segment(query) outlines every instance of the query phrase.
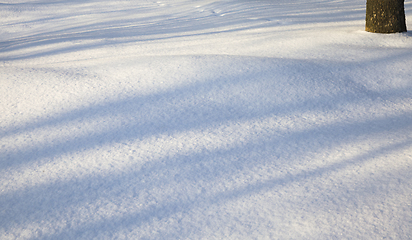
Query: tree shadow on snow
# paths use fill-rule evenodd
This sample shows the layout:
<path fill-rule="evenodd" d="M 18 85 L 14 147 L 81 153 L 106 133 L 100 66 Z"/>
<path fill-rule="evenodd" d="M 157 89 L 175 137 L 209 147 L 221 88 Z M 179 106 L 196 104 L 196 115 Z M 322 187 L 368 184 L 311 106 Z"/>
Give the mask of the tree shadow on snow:
<path fill-rule="evenodd" d="M 342 111 L 348 104 L 361 107 L 365 104 L 408 99 L 408 95 L 402 94 L 398 91 L 374 92 L 361 87 L 357 83 L 342 75 L 327 74 L 330 64 L 326 67 L 305 61 L 291 60 L 282 60 L 283 71 L 297 73 L 301 78 L 290 79 L 291 74 L 279 75 L 279 60 L 264 59 L 267 73 L 258 68 L 246 74 L 196 83 L 150 95 L 105 103 L 67 112 L 53 118 L 28 124 L 17 129 L 6 129 L 1 136 L 12 136 L 18 133 L 30 132 L 37 129 L 64 126 L 72 122 L 98 118 L 110 118 L 114 116 L 126 119 L 136 116 L 121 126 L 67 140 L 56 139 L 55 143 L 41 144 L 31 149 L 25 149 L 1 154 L 1 168 L 12 171 L 24 165 L 53 159 L 106 146 L 151 138 L 157 139 L 164 135 L 172 136 L 198 130 L 206 133 L 237 122 L 257 122 L 261 119 L 286 116 L 297 122 L 309 123 L 303 128 L 277 129 L 252 132 L 253 138 L 239 139 L 236 144 L 226 145 L 223 141 L 217 149 L 208 149 L 201 145 L 191 151 L 155 157 L 142 165 L 132 164 L 128 170 L 115 170 L 109 174 L 99 173 L 80 178 L 58 179 L 31 187 L 14 190 L 1 194 L 0 203 L 3 209 L 0 214 L 1 224 L 5 232 L 38 224 L 37 229 L 44 229 L 34 234 L 32 238 L 40 239 L 111 237 L 119 232 L 131 232 L 136 229 L 147 230 L 154 223 L 175 229 L 170 232 L 161 230 L 151 236 L 178 238 L 182 236 L 170 220 L 186 221 L 193 215 L 204 214 L 205 209 L 221 206 L 228 202 L 270 192 L 299 183 L 306 183 L 319 178 L 327 179 L 331 174 L 338 173 L 348 168 L 359 166 L 380 156 L 411 148 L 411 138 L 401 138 L 360 154 L 301 171 L 292 171 L 301 168 L 312 154 L 347 145 L 362 140 L 393 133 L 410 133 L 412 116 L 410 111 L 387 116 L 372 117 L 364 119 L 351 118 L 322 123 L 312 122 L 306 113 L 316 113 L 320 115 Z M 288 87 L 297 91 L 291 101 L 270 101 L 270 93 L 289 95 L 288 89 L 279 89 L 278 85 L 285 86 L 289 81 L 292 85 Z M 245 180 L 247 175 L 266 168 L 276 172 L 268 179 Z M 239 100 L 232 90 L 240 88 L 251 99 Z M 132 153 L 128 156 L 123 156 L 123 160 L 137 163 L 139 156 Z M 264 105 L 255 105 L 254 95 L 267 100 Z M 201 99 L 210 99 L 217 96 L 224 96 L 222 103 L 210 100 L 195 102 Z M 144 113 L 151 109 L 161 109 L 145 117 Z M 192 231 L 201 234 L 194 225 Z M 138 237 L 146 236 L 143 231 Z M 309 73 L 304 69 L 313 69 Z M 402 91 L 411 92 L 410 88 Z"/>
<path fill-rule="evenodd" d="M 345 6 L 338 7 L 341 3 L 318 2 L 319 7 L 313 8 L 314 3 L 300 4 L 299 10 L 294 10 L 293 3 L 284 2 L 258 1 L 252 4 L 243 2 L 211 3 L 201 7 L 183 8 L 177 5 L 175 9 L 169 6 L 169 12 L 159 8 L 158 3 L 143 3 L 117 9 L 110 5 L 110 1 L 57 1 L 49 2 L 38 1 L 29 3 L 7 4 L 2 7 L 12 12 L 41 10 L 44 6 L 58 8 L 58 14 L 42 17 L 24 22 L 12 22 L 4 25 L 19 25 L 28 26 L 47 23 L 55 24 L 56 28 L 39 27 L 37 33 L 22 31 L 14 37 L 0 41 L 0 52 L 6 56 L 0 56 L 0 61 L 8 61 L 35 58 L 108 46 L 118 44 L 167 39 L 176 39 L 193 36 L 203 36 L 226 32 L 232 32 L 292 24 L 325 23 L 340 21 L 358 20 L 364 18 L 364 6 L 357 6 L 357 10 L 349 9 L 345 10 Z M 62 9 L 74 9 L 70 11 L 59 11 Z"/>
<path fill-rule="evenodd" d="M 31 148 L 19 148 L 0 152 L 0 168 L 8 172 L 46 162 L 59 164 L 58 159 L 79 153 L 124 143 L 130 145 L 130 150 L 139 150 L 132 142 L 159 138 L 168 135 L 172 145 L 176 135 L 198 131 L 206 133 L 202 137 L 209 137 L 208 133 L 224 128 L 250 132 L 251 137 L 242 139 L 240 133 L 234 144 L 217 143 L 214 150 L 199 144 L 189 151 L 158 154 L 163 148 L 157 144 L 144 160 L 132 151 L 128 155 L 117 157 L 128 164 L 128 168 L 78 177 L 63 177 L 29 187 L 9 190 L 0 194 L 0 221 L 3 231 L 18 238 L 26 230 L 31 231 L 30 239 L 115 238 L 118 233 L 133 233 L 138 238 L 153 238 L 175 239 L 185 237 L 188 232 L 201 237 L 202 233 L 197 224 L 207 225 L 207 217 L 213 218 L 221 226 L 232 216 L 221 217 L 218 211 L 207 212 L 209 208 L 215 210 L 233 201 L 282 192 L 286 188 L 315 187 L 313 183 L 323 178 L 325 184 L 335 179 L 330 176 L 374 161 L 378 158 L 410 149 L 412 141 L 408 135 L 411 131 L 412 113 L 407 109 L 403 112 L 357 119 L 356 115 L 347 117 L 338 114 L 353 104 L 354 111 L 379 103 L 403 101 L 410 98 L 411 87 L 376 92 L 368 89 L 361 83 L 344 74 L 345 70 L 362 69 L 371 65 L 388 63 L 388 55 L 379 60 L 363 63 L 315 63 L 303 60 L 255 59 L 268 67 L 236 75 L 227 76 L 223 72 L 220 78 L 207 80 L 152 94 L 101 103 L 67 112 L 14 128 L 2 128 L 1 137 L 8 137 L 44 129 L 58 129 L 73 123 L 91 122 L 95 119 L 124 120 L 123 125 L 62 139 L 57 138 L 51 143 L 39 143 Z M 192 15 L 178 15 L 164 23 L 165 15 L 149 19 L 134 16 L 136 9 L 127 9 L 122 12 L 129 20 L 107 20 L 75 26 L 68 25 L 60 29 L 7 40 L 0 43 L 1 53 L 11 53 L 6 57 L 0 57 L 4 61 L 32 58 L 120 43 L 182 37 L 262 27 L 262 24 L 244 26 L 236 9 L 242 9 L 240 5 L 231 10 L 222 10 L 227 19 L 214 13 L 200 14 L 195 23 Z M 326 186 L 323 192 L 309 191 L 305 199 L 292 200 L 293 194 L 282 196 L 288 201 L 306 204 L 326 215 L 327 210 L 314 200 L 336 206 L 343 202 L 332 203 L 360 185 L 343 183 L 340 189 Z M 344 155 L 333 162 L 325 155 L 323 165 L 315 159 L 332 149 L 344 150 L 345 146 L 387 135 L 392 137 L 396 133 L 406 134 L 377 147 L 359 151 L 348 157 Z M 250 130 L 254 123 L 267 118 L 290 119 L 288 130 L 265 125 L 261 130 Z M 105 42 L 69 47 L 59 47 L 38 52 L 30 51 L 31 47 L 39 47 L 57 43 L 101 39 Z M 320 13 L 318 21 L 330 21 L 330 15 L 319 9 L 298 18 L 292 11 L 283 13 L 279 18 L 303 22 L 309 15 Z M 375 194 L 372 190 L 356 194 L 349 204 L 356 204 L 357 198 L 362 199 Z M 313 121 L 318 116 L 335 115 L 337 119 L 325 122 Z M 359 9 L 342 20 L 357 20 L 361 14 Z M 260 170 L 273 172 L 266 178 L 257 178 Z M 251 16 L 268 5 L 262 4 L 249 11 Z M 263 26 L 278 25 L 274 17 Z M 15 55 L 11 52 L 28 49 L 27 53 Z M 342 71 L 336 74 L 329 71 L 334 66 Z M 302 122 L 304 127 L 294 127 L 292 122 Z M 64 19 L 78 16 L 74 13 L 60 17 Z M 48 2 L 70 4 L 67 0 Z M 235 123 L 251 123 L 242 128 Z M 115 161 L 102 157 L 101 161 Z M 211 100 L 221 96 L 222 101 Z M 269 207 L 276 208 L 275 201 Z M 41 177 L 48 178 L 46 171 Z M 327 195 L 328 190 L 336 195 Z M 239 100 L 242 95 L 249 97 Z M 407 56 L 402 54 L 392 58 Z"/>

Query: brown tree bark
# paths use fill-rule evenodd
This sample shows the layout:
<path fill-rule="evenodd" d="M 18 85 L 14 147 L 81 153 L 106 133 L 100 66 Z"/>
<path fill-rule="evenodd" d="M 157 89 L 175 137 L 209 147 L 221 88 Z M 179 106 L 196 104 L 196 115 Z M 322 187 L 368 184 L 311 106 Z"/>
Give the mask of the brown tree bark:
<path fill-rule="evenodd" d="M 380 33 L 390 33 L 405 32 L 407 31 L 406 27 L 404 5 L 404 0 L 367 0 L 366 7 L 366 25 L 365 30 L 369 32 Z"/>

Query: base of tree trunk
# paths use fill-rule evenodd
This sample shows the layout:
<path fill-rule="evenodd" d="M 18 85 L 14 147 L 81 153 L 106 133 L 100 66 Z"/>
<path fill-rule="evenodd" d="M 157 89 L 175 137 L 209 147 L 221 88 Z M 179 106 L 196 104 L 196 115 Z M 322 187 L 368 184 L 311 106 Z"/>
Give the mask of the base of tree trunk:
<path fill-rule="evenodd" d="M 365 30 L 369 32 L 378 33 L 390 33 L 405 32 L 407 31 L 406 26 L 404 6 L 404 0 L 367 0 L 366 7 L 366 25 Z"/>

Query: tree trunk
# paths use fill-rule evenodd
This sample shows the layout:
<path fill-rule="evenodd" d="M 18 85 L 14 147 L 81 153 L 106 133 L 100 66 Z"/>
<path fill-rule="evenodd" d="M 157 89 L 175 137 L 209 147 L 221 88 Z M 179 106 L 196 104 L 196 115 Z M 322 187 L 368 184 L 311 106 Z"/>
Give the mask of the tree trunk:
<path fill-rule="evenodd" d="M 404 5 L 404 0 L 367 0 L 366 7 L 366 25 L 365 30 L 369 32 L 380 33 L 388 33 L 405 32 L 407 31 L 406 27 Z"/>

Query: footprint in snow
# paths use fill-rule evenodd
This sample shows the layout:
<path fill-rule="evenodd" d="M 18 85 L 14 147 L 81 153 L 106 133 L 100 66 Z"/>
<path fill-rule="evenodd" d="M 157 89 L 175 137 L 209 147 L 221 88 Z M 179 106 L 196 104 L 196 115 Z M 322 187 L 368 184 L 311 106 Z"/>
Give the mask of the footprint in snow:
<path fill-rule="evenodd" d="M 215 15 L 219 16 L 223 16 L 226 14 L 220 14 L 221 12 L 221 10 L 217 10 L 219 9 L 215 10 L 211 10 L 210 12 Z"/>
<path fill-rule="evenodd" d="M 273 22 L 278 24 L 281 25 L 287 25 L 291 23 L 291 21 L 279 20 L 280 19 L 264 18 L 248 18 L 248 20 L 259 21 Z"/>

